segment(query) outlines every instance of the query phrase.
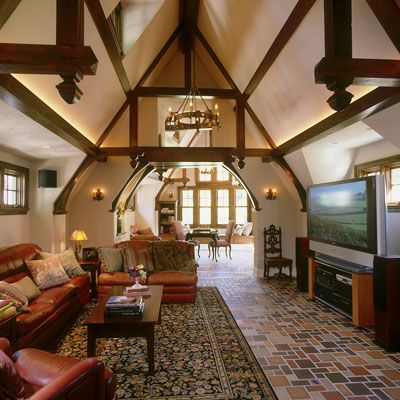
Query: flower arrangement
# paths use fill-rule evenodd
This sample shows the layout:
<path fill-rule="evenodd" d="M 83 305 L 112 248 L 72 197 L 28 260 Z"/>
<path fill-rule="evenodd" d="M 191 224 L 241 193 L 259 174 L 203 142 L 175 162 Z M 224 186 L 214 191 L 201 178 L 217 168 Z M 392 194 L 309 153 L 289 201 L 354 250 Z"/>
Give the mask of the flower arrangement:
<path fill-rule="evenodd" d="M 146 278 L 147 274 L 145 270 L 144 271 L 144 266 L 141 264 L 137 264 L 139 265 L 133 266 L 133 265 L 129 267 L 128 268 L 127 272 L 129 277 L 133 278 L 137 278 L 139 280 L 143 280 Z"/>

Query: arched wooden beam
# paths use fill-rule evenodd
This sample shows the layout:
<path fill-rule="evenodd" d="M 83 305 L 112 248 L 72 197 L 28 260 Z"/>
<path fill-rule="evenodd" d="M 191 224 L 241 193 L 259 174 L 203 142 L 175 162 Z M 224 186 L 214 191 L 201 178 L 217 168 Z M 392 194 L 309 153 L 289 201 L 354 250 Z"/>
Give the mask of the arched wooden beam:
<path fill-rule="evenodd" d="M 254 209 L 259 212 L 261 209 L 259 205 L 258 201 L 244 181 L 237 170 L 235 168 L 231 162 L 224 162 L 223 164 L 224 168 L 228 170 L 240 183 L 245 190 L 251 201 Z"/>
<path fill-rule="evenodd" d="M 306 212 L 307 210 L 306 191 L 283 156 L 279 156 L 281 157 L 274 157 L 273 159 L 283 170 L 289 177 L 294 185 L 297 191 L 302 204 L 302 208 L 301 211 Z"/>
<path fill-rule="evenodd" d="M 86 156 L 69 181 L 57 198 L 54 203 L 53 210 L 53 214 L 66 214 L 67 212 L 66 207 L 71 193 L 76 184 L 78 183 L 83 174 L 88 168 L 91 165 L 96 161 L 96 157 L 90 156 Z"/>
<path fill-rule="evenodd" d="M 128 200 L 134 192 L 142 180 L 150 173 L 154 170 L 154 167 L 148 164 L 147 160 L 141 158 L 138 162 L 133 172 L 127 180 L 117 195 L 114 199 L 111 206 L 110 212 L 115 212 L 119 204 L 123 201 L 124 208 L 126 207 Z M 136 178 L 137 180 L 132 188 L 132 183 Z"/>

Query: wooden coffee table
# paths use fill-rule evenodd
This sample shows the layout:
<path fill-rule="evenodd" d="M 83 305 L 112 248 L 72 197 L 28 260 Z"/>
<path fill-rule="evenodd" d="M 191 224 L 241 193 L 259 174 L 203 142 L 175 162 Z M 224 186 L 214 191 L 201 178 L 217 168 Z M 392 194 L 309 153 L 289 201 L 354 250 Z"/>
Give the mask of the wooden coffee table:
<path fill-rule="evenodd" d="M 142 316 L 120 316 L 104 317 L 105 304 L 108 298 L 114 295 L 122 295 L 125 287 L 117 286 L 113 287 L 110 291 L 99 303 L 86 319 L 84 323 L 87 327 L 87 353 L 89 358 L 95 356 L 96 350 L 96 338 L 114 338 L 145 337 L 147 341 L 148 369 L 148 374 L 154 374 L 154 326 L 161 321 L 161 301 L 163 289 L 163 285 L 153 285 L 149 286 L 152 297 L 145 298 L 144 312 Z"/>

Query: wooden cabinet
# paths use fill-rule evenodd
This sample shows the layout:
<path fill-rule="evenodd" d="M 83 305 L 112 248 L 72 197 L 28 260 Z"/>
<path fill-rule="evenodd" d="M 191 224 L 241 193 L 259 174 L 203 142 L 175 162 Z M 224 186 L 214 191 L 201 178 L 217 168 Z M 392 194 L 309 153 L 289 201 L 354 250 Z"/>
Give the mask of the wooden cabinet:
<path fill-rule="evenodd" d="M 178 202 L 174 201 L 158 201 L 159 219 L 159 235 L 168 234 L 173 234 L 173 230 L 172 223 L 176 220 L 177 210 L 176 206 Z"/>

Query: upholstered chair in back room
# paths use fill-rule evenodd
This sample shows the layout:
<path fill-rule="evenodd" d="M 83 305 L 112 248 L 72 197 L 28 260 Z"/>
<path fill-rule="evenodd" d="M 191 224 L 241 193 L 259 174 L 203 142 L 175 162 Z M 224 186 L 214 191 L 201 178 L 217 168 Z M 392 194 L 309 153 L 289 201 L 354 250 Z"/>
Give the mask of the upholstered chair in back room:
<path fill-rule="evenodd" d="M 209 241 L 208 245 L 209 255 L 210 258 L 211 250 L 216 245 L 218 253 L 219 256 L 219 249 L 220 247 L 224 247 L 226 256 L 228 256 L 228 248 L 229 250 L 229 255 L 230 259 L 232 259 L 231 254 L 231 246 L 233 235 L 234 225 L 234 221 L 230 220 L 227 225 L 225 236 L 225 240 L 217 240 L 217 243 L 215 244 L 214 240 Z"/>
<path fill-rule="evenodd" d="M 173 222 L 172 223 L 175 236 L 175 240 L 185 240 L 185 236 L 183 228 L 183 224 L 182 221 L 175 221 Z M 197 247 L 198 251 L 198 257 L 200 257 L 200 242 L 192 239 L 193 240 L 189 240 L 189 242 L 194 244 L 195 248 Z"/>

